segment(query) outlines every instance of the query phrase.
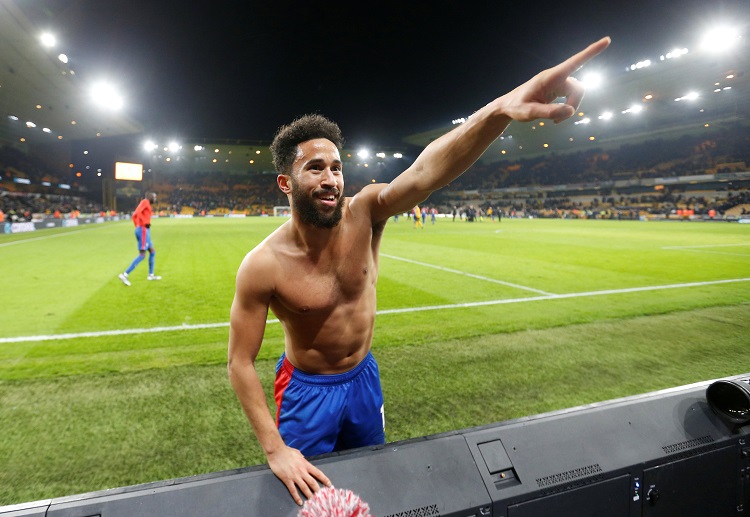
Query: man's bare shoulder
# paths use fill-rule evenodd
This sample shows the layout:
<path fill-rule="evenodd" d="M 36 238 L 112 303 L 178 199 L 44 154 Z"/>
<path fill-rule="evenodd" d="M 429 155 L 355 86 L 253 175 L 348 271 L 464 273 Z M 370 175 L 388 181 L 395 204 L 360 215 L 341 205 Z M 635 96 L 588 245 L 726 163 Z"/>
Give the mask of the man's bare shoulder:
<path fill-rule="evenodd" d="M 365 215 L 372 218 L 373 213 L 377 212 L 376 208 L 378 205 L 380 192 L 387 188 L 389 184 L 383 183 L 376 183 L 372 184 L 368 184 L 352 197 L 348 199 L 348 209 L 355 215 Z"/>
<path fill-rule="evenodd" d="M 279 267 L 278 257 L 280 250 L 288 246 L 286 226 L 291 223 L 287 222 L 278 228 L 247 253 L 240 265 L 237 274 L 237 282 L 238 286 L 251 284 L 258 287 L 270 284 L 272 284 Z"/>

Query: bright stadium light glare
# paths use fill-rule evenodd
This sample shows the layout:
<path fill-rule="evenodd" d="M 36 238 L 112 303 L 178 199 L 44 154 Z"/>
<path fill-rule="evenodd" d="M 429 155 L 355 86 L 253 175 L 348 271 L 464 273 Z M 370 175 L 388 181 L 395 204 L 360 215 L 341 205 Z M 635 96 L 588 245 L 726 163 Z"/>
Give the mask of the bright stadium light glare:
<path fill-rule="evenodd" d="M 158 148 L 157 144 L 150 140 L 149 140 L 144 143 L 143 148 L 148 152 L 154 151 Z"/>
<path fill-rule="evenodd" d="M 608 111 L 601 114 L 598 118 L 602 120 L 609 120 L 613 117 L 613 113 Z"/>
<path fill-rule="evenodd" d="M 688 53 L 689 52 L 687 48 L 676 48 L 666 54 L 666 59 L 673 59 L 678 58 Z M 662 59 L 663 61 L 663 56 Z"/>
<path fill-rule="evenodd" d="M 62 53 L 58 55 L 59 62 L 60 61 L 65 64 L 69 63 L 68 62 L 68 58 L 66 54 Z"/>
<path fill-rule="evenodd" d="M 699 93 L 694 91 L 692 91 L 681 97 L 675 99 L 676 103 L 684 100 L 689 101 L 693 101 L 699 98 Z"/>
<path fill-rule="evenodd" d="M 621 113 L 626 114 L 630 113 L 635 114 L 639 113 L 643 110 L 643 106 L 638 104 L 635 104 L 630 107 Z"/>
<path fill-rule="evenodd" d="M 394 153 L 393 156 L 394 158 L 399 159 L 403 157 L 402 153 Z"/>
<path fill-rule="evenodd" d="M 92 85 L 90 92 L 93 102 L 103 108 L 113 110 L 120 110 L 124 105 L 124 99 L 116 89 L 110 84 L 102 82 Z"/>
<path fill-rule="evenodd" d="M 173 153 L 175 153 L 179 151 L 180 149 L 180 145 L 175 141 L 173 141 L 168 144 L 168 150 Z"/>
<path fill-rule="evenodd" d="M 357 156 L 363 159 L 365 159 L 369 157 L 369 151 L 365 149 L 362 149 L 357 152 Z"/>
<path fill-rule="evenodd" d="M 603 82 L 603 76 L 599 73 L 593 72 L 589 72 L 582 77 L 581 80 L 582 83 L 587 90 L 599 88 Z"/>
<path fill-rule="evenodd" d="M 738 43 L 741 36 L 737 29 L 729 27 L 716 27 L 705 34 L 701 41 L 700 48 L 703 50 L 716 53 L 726 51 L 733 47 Z"/>
<path fill-rule="evenodd" d="M 40 34 L 40 40 L 42 44 L 46 47 L 50 48 L 55 46 L 57 43 L 56 37 L 52 34 L 48 32 L 47 32 Z"/>

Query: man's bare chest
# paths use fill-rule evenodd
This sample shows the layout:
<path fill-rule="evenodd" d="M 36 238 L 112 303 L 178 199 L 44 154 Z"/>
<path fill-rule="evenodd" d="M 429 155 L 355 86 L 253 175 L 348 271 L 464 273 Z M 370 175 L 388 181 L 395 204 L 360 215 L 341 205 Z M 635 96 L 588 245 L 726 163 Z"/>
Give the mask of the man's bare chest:
<path fill-rule="evenodd" d="M 303 259 L 291 260 L 282 268 L 284 275 L 283 281 L 276 283 L 277 287 L 272 305 L 279 304 L 287 311 L 292 313 L 309 314 L 330 312 L 340 306 L 358 302 L 364 296 L 372 296 L 377 280 L 377 265 L 370 253 L 351 253 L 342 255 L 335 260 L 321 261 Z"/>

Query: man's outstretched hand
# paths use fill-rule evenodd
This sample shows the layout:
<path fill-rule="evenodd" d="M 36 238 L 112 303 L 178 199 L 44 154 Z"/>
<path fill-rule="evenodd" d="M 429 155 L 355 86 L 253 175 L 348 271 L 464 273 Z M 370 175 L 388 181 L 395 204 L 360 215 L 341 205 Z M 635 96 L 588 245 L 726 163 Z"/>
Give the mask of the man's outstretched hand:
<path fill-rule="evenodd" d="M 560 122 L 575 114 L 583 97 L 584 89 L 580 82 L 570 76 L 587 62 L 605 50 L 610 45 L 610 37 L 604 37 L 556 66 L 541 72 L 525 83 L 519 86 L 512 91 L 492 102 L 505 115 L 513 120 L 526 122 L 542 118 Z M 565 98 L 565 102 L 551 104 L 556 98 Z"/>
<path fill-rule="evenodd" d="M 307 461 L 299 450 L 286 446 L 284 446 L 267 456 L 269 466 L 273 472 L 285 485 L 296 503 L 301 506 L 303 501 L 298 492 L 298 488 L 308 500 L 311 496 L 321 488 L 319 482 L 325 486 L 333 485 L 323 472 Z"/>

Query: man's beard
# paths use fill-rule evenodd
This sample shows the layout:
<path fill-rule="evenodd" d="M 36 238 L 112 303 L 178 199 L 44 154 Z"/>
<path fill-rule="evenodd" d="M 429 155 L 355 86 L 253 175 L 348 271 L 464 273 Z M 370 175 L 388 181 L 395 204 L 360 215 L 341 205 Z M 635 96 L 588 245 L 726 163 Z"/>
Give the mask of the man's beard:
<path fill-rule="evenodd" d="M 292 181 L 291 188 L 293 206 L 293 210 L 299 215 L 301 222 L 320 228 L 332 229 L 341 221 L 343 211 L 344 197 L 340 196 L 336 205 L 332 213 L 323 213 L 315 205 L 316 196 L 328 194 L 339 194 L 338 189 L 318 189 L 314 191 L 312 196 L 309 196 Z"/>

